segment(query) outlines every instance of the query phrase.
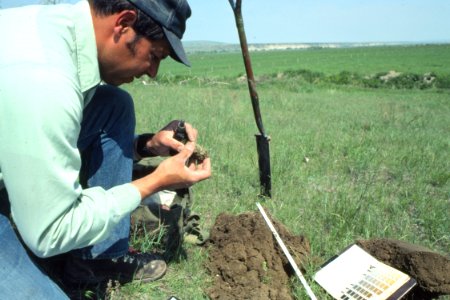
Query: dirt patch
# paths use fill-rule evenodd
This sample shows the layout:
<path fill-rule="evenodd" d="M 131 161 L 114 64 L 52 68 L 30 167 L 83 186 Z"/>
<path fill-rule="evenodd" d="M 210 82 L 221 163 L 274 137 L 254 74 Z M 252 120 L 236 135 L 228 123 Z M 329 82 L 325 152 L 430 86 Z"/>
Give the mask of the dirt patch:
<path fill-rule="evenodd" d="M 397 72 L 393 70 L 389 71 L 386 75 L 382 76 L 380 76 L 380 79 L 385 82 L 386 82 L 395 78 L 399 77 L 402 74 L 399 72 Z"/>
<path fill-rule="evenodd" d="M 418 284 L 416 288 L 408 295 L 407 299 L 433 299 L 440 295 L 446 295 L 450 294 L 450 259 L 431 250 L 424 247 L 407 243 L 402 241 L 387 239 L 375 239 L 371 240 L 361 240 L 356 243 L 377 259 L 415 278 Z"/>
<path fill-rule="evenodd" d="M 235 216 L 223 213 L 218 216 L 210 234 L 209 249 L 209 256 L 207 268 L 214 279 L 213 286 L 206 291 L 210 299 L 275 299 L 284 300 L 293 299 L 289 282 L 289 277 L 295 274 L 288 261 L 261 215 L 255 212 Z M 281 238 L 286 245 L 300 269 L 302 264 L 310 252 L 309 242 L 303 236 L 294 236 L 281 224 L 271 218 Z"/>

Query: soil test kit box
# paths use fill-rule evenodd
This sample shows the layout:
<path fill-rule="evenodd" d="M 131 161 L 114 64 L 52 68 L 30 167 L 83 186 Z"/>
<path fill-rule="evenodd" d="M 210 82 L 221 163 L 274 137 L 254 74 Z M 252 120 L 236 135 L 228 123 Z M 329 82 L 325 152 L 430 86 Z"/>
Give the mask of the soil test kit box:
<path fill-rule="evenodd" d="M 413 278 L 379 261 L 372 256 L 357 245 L 351 245 L 339 255 L 329 261 L 315 274 L 314 279 L 321 286 L 332 296 L 336 299 L 343 300 L 373 300 L 390 299 L 388 300 L 400 299 L 414 287 L 416 282 Z"/>

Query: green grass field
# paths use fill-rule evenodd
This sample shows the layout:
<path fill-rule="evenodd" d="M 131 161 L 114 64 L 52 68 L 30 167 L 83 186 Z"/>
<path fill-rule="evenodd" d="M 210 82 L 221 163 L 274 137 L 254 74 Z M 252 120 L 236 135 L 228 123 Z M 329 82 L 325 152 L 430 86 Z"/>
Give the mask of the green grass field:
<path fill-rule="evenodd" d="M 383 237 L 397 239 L 419 244 L 448 255 L 450 246 L 450 89 L 434 87 L 424 89 L 393 87 L 369 88 L 351 82 L 337 83 L 308 81 L 298 77 L 268 75 L 304 69 L 330 76 L 346 71 L 366 76 L 391 70 L 417 74 L 431 72 L 444 79 L 450 75 L 450 45 L 426 46 L 358 48 L 255 53 L 252 57 L 255 75 L 260 79 L 257 86 L 264 125 L 271 138 L 271 154 L 273 197 L 263 203 L 274 217 L 296 234 L 304 235 L 310 240 L 312 253 L 305 276 L 319 299 L 330 299 L 311 279 L 320 264 L 356 240 Z M 200 213 L 204 228 L 209 229 L 220 212 L 235 214 L 256 210 L 255 202 L 259 201 L 259 181 L 255 138 L 256 128 L 246 83 L 236 80 L 244 71 L 240 53 L 226 54 L 199 54 L 191 56 L 192 69 L 182 69 L 174 63 L 163 63 L 159 81 L 144 84 L 139 80 L 125 87 L 135 98 L 138 132 L 155 131 L 173 119 L 186 119 L 199 130 L 199 141 L 210 153 L 213 169 L 212 178 L 195 186 L 194 211 Z M 183 299 L 206 299 L 203 289 L 212 283 L 203 266 L 208 254 L 206 249 L 187 245 L 188 259 L 179 263 L 172 263 L 168 273 L 162 280 L 146 285 L 130 284 L 111 294 L 111 299 L 167 299 L 171 294 Z M 308 299 L 299 281 L 293 280 L 293 289 L 297 299 Z"/>
<path fill-rule="evenodd" d="M 255 52 L 251 54 L 252 63 L 255 75 L 271 74 L 291 70 L 304 69 L 327 74 L 336 74 L 343 71 L 354 72 L 366 75 L 393 70 L 420 74 L 432 72 L 442 75 L 450 75 L 450 44 L 442 45 L 394 46 L 330 49 L 319 49 Z M 243 68 L 241 55 L 240 51 L 235 53 L 195 53 L 189 56 L 192 62 L 192 68 L 187 68 L 180 64 L 173 61 L 168 61 L 163 63 L 160 70 L 160 75 L 168 74 L 184 76 L 213 77 L 236 77 L 245 73 Z"/>

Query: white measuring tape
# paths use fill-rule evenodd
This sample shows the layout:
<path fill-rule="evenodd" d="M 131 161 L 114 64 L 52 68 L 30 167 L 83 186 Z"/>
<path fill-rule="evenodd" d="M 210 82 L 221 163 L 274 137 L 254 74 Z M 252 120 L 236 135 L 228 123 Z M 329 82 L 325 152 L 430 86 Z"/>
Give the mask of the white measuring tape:
<path fill-rule="evenodd" d="M 287 258 L 294 270 L 297 276 L 298 277 L 305 288 L 307 293 L 312 300 L 317 300 L 317 299 L 307 282 L 298 267 L 281 238 L 270 220 L 266 214 L 262 206 L 258 203 L 256 203 L 256 204 L 262 215 L 267 224 L 272 232 Z"/>

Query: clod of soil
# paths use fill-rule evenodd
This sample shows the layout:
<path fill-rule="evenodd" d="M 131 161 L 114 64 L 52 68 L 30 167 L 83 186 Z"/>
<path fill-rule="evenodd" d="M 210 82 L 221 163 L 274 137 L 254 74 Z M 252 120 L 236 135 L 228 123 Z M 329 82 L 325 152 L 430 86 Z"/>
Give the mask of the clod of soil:
<path fill-rule="evenodd" d="M 193 153 L 189 159 L 189 164 L 192 163 L 198 164 L 203 162 L 205 159 L 209 157 L 207 150 L 200 145 L 196 144 L 195 148 Z"/>
<path fill-rule="evenodd" d="M 214 283 L 206 292 L 211 299 L 272 299 L 283 300 L 293 299 L 289 282 L 289 277 L 295 274 L 288 261 L 269 228 L 260 214 L 255 212 L 251 212 L 235 216 L 223 213 L 218 216 L 210 233 L 209 248 L 209 258 L 206 266 L 213 278 Z M 300 269 L 303 262 L 310 252 L 309 242 L 302 236 L 294 236 L 281 224 L 271 218 L 274 225 L 283 241 Z"/>
<path fill-rule="evenodd" d="M 402 241 L 387 239 L 374 239 L 372 240 L 364 240 L 356 241 L 359 245 L 377 259 L 411 276 L 417 281 L 417 286 L 408 295 L 407 299 L 415 299 L 419 300 L 432 299 L 436 298 L 441 295 L 446 295 L 450 294 L 450 259 L 431 250 L 424 247 L 407 243 Z"/>

